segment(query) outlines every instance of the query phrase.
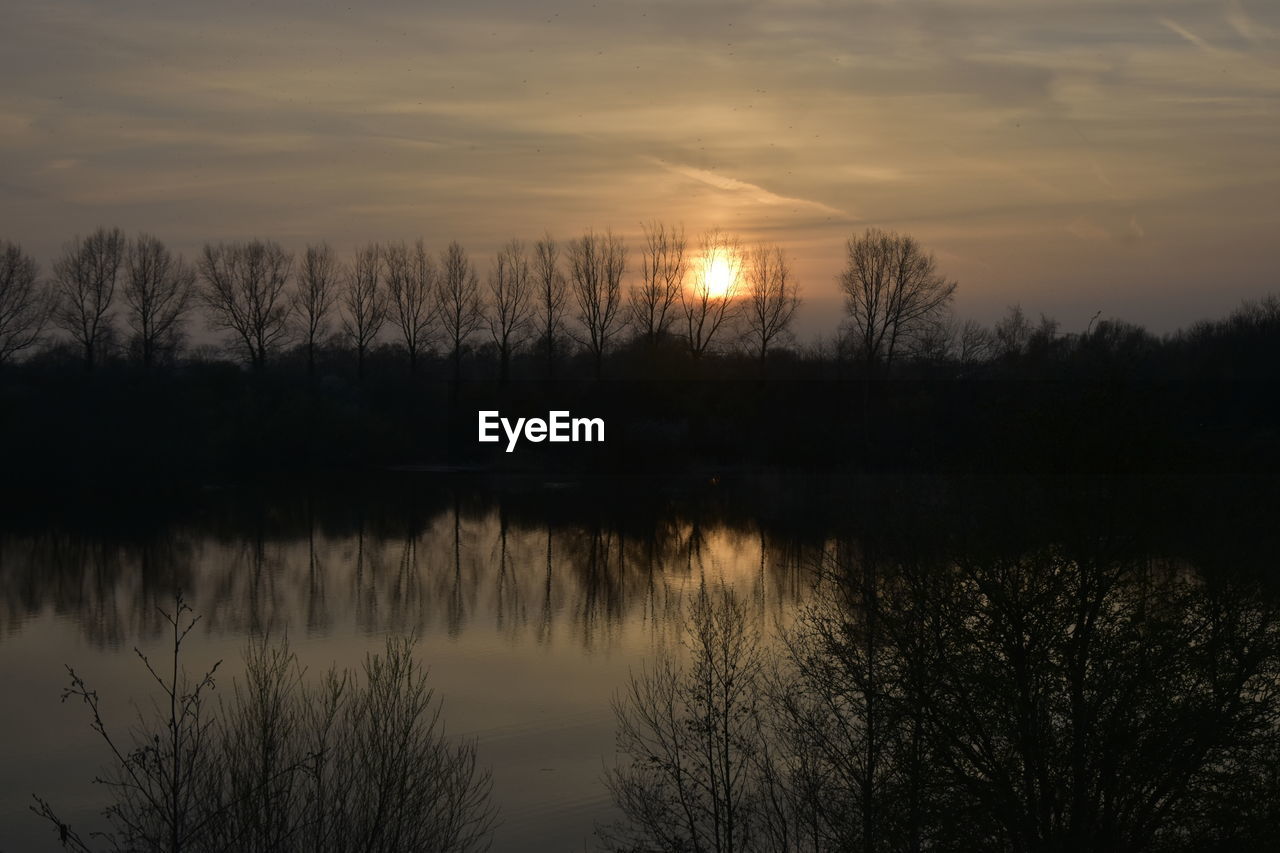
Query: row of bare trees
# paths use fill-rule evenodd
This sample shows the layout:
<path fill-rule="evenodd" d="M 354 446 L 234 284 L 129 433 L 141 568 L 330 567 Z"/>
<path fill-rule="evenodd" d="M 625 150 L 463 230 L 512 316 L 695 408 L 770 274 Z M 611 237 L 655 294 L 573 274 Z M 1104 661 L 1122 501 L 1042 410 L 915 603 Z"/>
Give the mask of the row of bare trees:
<path fill-rule="evenodd" d="M 645 227 L 638 282 L 624 292 L 628 250 L 619 235 L 591 231 L 562 245 L 548 235 L 529 247 L 515 239 L 499 250 L 484 285 L 467 251 L 455 241 L 434 257 L 422 242 L 363 245 L 346 264 L 327 243 L 311 245 L 297 258 L 272 241 L 207 244 L 193 266 L 150 234 L 129 239 L 118 229 L 102 229 L 69 242 L 55 263 L 51 285 L 42 287 L 37 263 L 14 243 L 4 243 L 0 257 L 0 364 L 36 344 L 49 324 L 65 332 L 81 350 L 86 368 L 92 370 L 115 340 L 116 310 L 122 300 L 135 353 L 149 367 L 175 351 L 191 310 L 203 305 L 211 329 L 227 332 L 250 366 L 261 370 L 272 353 L 291 339 L 305 349 L 309 368 L 314 370 L 316 352 L 335 326 L 354 351 L 361 375 L 369 349 L 389 327 L 403 346 L 413 371 L 422 355 L 439 346 L 450 356 L 457 379 L 465 349 L 485 333 L 497 349 L 504 381 L 513 356 L 536 341 L 551 371 L 567 339 L 577 342 L 600 371 L 606 353 L 628 329 L 651 345 L 674 337 L 678 318 L 693 356 L 706 354 L 739 316 L 760 358 L 789 328 L 800 299 L 784 253 L 776 247 L 760 247 L 742 262 L 744 276 L 717 294 L 709 290 L 707 270 L 716 258 L 738 256 L 741 244 L 715 230 L 702 239 L 701 271 L 693 274 L 683 229 L 656 222 Z"/>
<path fill-rule="evenodd" d="M 0 243 L 0 366 L 39 342 L 48 323 L 65 331 L 81 350 L 87 368 L 92 369 L 112 339 L 115 302 L 123 301 L 127 309 L 127 324 L 138 343 L 140 360 L 150 366 L 174 340 L 193 301 L 195 272 L 181 257 L 173 254 L 156 238 L 143 234 L 130 241 L 117 229 L 99 229 L 87 237 L 73 239 L 54 262 L 52 286 L 41 284 L 38 264 L 15 243 Z"/>
<path fill-rule="evenodd" d="M 800 299 L 798 283 L 786 254 L 775 245 L 744 246 L 741 239 L 715 228 L 691 246 L 683 228 L 655 221 L 643 226 L 643 238 L 628 287 L 629 250 L 618 234 L 591 231 L 561 244 L 547 235 L 530 246 L 514 239 L 499 249 L 483 282 L 476 264 L 456 240 L 435 255 L 421 242 L 362 245 L 344 262 L 327 243 L 311 244 L 297 257 L 271 240 L 206 244 L 193 265 L 147 233 L 129 239 L 118 229 L 102 229 L 69 242 L 54 262 L 51 283 L 42 285 L 37 264 L 14 243 L 0 243 L 0 364 L 36 344 L 49 324 L 63 331 L 79 348 L 89 371 L 116 342 L 116 314 L 122 302 L 132 350 L 146 367 L 173 356 L 192 310 L 201 306 L 211 329 L 227 333 L 248 364 L 258 370 L 287 342 L 303 347 L 313 372 L 317 350 L 336 330 L 355 354 L 360 374 L 375 342 L 393 336 L 404 349 L 412 372 L 424 354 L 439 349 L 452 360 L 455 379 L 467 348 L 486 338 L 496 349 L 505 381 L 514 355 L 536 345 L 551 372 L 566 343 L 575 341 L 600 373 L 606 354 L 627 336 L 650 347 L 676 341 L 694 360 L 732 345 L 742 347 L 763 362 L 772 350 L 790 339 Z M 873 229 L 848 241 L 848 260 L 840 280 L 846 299 L 848 334 L 861 361 L 889 366 L 897 355 L 937 338 L 957 286 L 940 275 L 935 260 L 913 238 Z"/>

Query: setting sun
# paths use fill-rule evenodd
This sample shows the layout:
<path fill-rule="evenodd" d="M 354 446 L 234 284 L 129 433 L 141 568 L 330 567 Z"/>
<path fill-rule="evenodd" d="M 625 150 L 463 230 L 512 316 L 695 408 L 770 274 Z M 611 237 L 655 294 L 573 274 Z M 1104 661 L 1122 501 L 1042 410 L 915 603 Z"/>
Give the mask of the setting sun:
<path fill-rule="evenodd" d="M 728 295 L 733 287 L 735 276 L 735 271 L 727 258 L 721 257 L 715 257 L 708 262 L 705 276 L 707 295 L 713 298 L 722 298 Z"/>

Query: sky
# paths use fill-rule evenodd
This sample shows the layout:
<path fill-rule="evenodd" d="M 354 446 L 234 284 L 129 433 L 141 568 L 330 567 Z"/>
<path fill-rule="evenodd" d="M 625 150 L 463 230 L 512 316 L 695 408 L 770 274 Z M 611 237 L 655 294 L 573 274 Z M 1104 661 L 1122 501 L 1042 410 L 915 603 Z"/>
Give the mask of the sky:
<path fill-rule="evenodd" d="M 67 238 L 105 224 L 152 233 L 189 255 L 207 241 L 270 237 L 295 250 L 322 239 L 347 252 L 367 240 L 461 241 L 484 268 L 503 241 L 611 228 L 630 239 L 634 261 L 642 221 L 682 223 L 691 235 L 714 226 L 786 249 L 804 291 L 803 329 L 833 332 L 841 309 L 837 282 L 847 238 L 873 226 L 909 233 L 936 255 L 941 271 L 958 282 L 957 313 L 990 322 L 1013 302 L 1081 329 L 1097 311 L 1165 331 L 1280 287 L 1280 4 L 1261 0 L 663 0 L 468 0 L 464 2 L 244 2 L 8 0 L 0 33 L 0 238 L 21 243 L 45 268 Z"/>

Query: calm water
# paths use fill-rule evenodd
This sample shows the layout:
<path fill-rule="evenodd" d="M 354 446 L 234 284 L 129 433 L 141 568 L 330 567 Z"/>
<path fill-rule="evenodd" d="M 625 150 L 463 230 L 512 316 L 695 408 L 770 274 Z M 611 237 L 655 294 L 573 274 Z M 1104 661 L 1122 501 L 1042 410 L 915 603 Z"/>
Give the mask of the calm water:
<path fill-rule="evenodd" d="M 285 636 L 311 671 L 357 664 L 389 634 L 416 634 L 450 732 L 478 739 L 481 760 L 492 768 L 500 819 L 494 850 L 591 850 L 595 825 L 614 816 L 601 777 L 615 760 L 612 698 L 634 669 L 675 642 L 685 605 L 703 582 L 723 582 L 738 592 L 762 627 L 786 625 L 806 599 L 815 567 L 837 550 L 868 563 L 895 559 L 997 561 L 1052 548 L 1087 554 L 1103 543 L 1115 554 L 1213 578 L 1263 578 L 1274 596 L 1280 530 L 1274 522 L 1280 487 L 1273 479 L 1038 483 L 1001 480 L 843 482 L 809 479 L 691 477 L 676 486 L 645 481 L 547 482 L 532 478 L 490 482 L 426 472 L 401 472 L 356 481 L 295 484 L 270 490 L 211 490 L 160 504 L 69 498 L 59 506 L 0 514 L 0 666 L 5 691 L 0 716 L 0 850 L 54 850 L 53 832 L 26 810 L 33 791 L 50 800 L 80 831 L 96 828 L 104 792 L 90 781 L 106 757 L 81 705 L 58 702 L 70 664 L 103 696 L 107 723 L 122 731 L 153 696 L 133 649 L 164 656 L 161 609 L 180 588 L 203 619 L 187 648 L 187 669 L 199 674 L 220 659 L 219 692 L 227 692 L 249 636 Z"/>
<path fill-rule="evenodd" d="M 441 697 L 448 732 L 478 738 L 481 760 L 492 767 L 500 816 L 495 851 L 591 849 L 594 824 L 613 815 L 600 776 L 614 758 L 613 694 L 656 649 L 673 642 L 685 599 L 703 582 L 725 582 L 748 600 L 762 625 L 786 622 L 805 593 L 810 569 L 825 546 L 820 528 L 782 530 L 722 498 L 711 484 L 674 494 L 628 485 L 605 487 L 533 482 L 502 490 L 414 474 L 383 481 L 322 489 L 294 488 L 269 496 L 214 491 L 178 509 L 106 505 L 16 525 L 0 535 L 0 660 L 7 696 L 0 704 L 0 850 L 56 850 L 52 831 L 26 810 L 33 791 L 51 800 L 79 830 L 96 828 L 104 792 L 90 781 L 105 760 L 105 749 L 89 729 L 84 706 L 58 702 L 70 664 L 103 695 L 110 724 L 127 726 L 134 702 L 147 709 L 153 695 L 133 648 L 164 657 L 159 607 L 171 607 L 173 589 L 181 588 L 202 620 L 187 651 L 186 666 L 200 672 L 220 659 L 219 692 L 227 692 L 249 635 L 285 636 L 311 671 L 356 664 L 389 633 L 413 633 Z"/>

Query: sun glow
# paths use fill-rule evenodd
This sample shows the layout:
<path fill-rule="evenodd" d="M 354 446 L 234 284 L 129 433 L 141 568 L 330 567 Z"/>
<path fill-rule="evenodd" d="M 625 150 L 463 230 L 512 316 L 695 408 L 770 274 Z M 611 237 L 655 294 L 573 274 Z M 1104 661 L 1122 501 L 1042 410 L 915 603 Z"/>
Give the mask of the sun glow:
<path fill-rule="evenodd" d="M 705 283 L 707 295 L 713 298 L 723 298 L 729 295 L 733 287 L 735 278 L 735 271 L 729 260 L 724 257 L 715 257 L 706 262 Z"/>

